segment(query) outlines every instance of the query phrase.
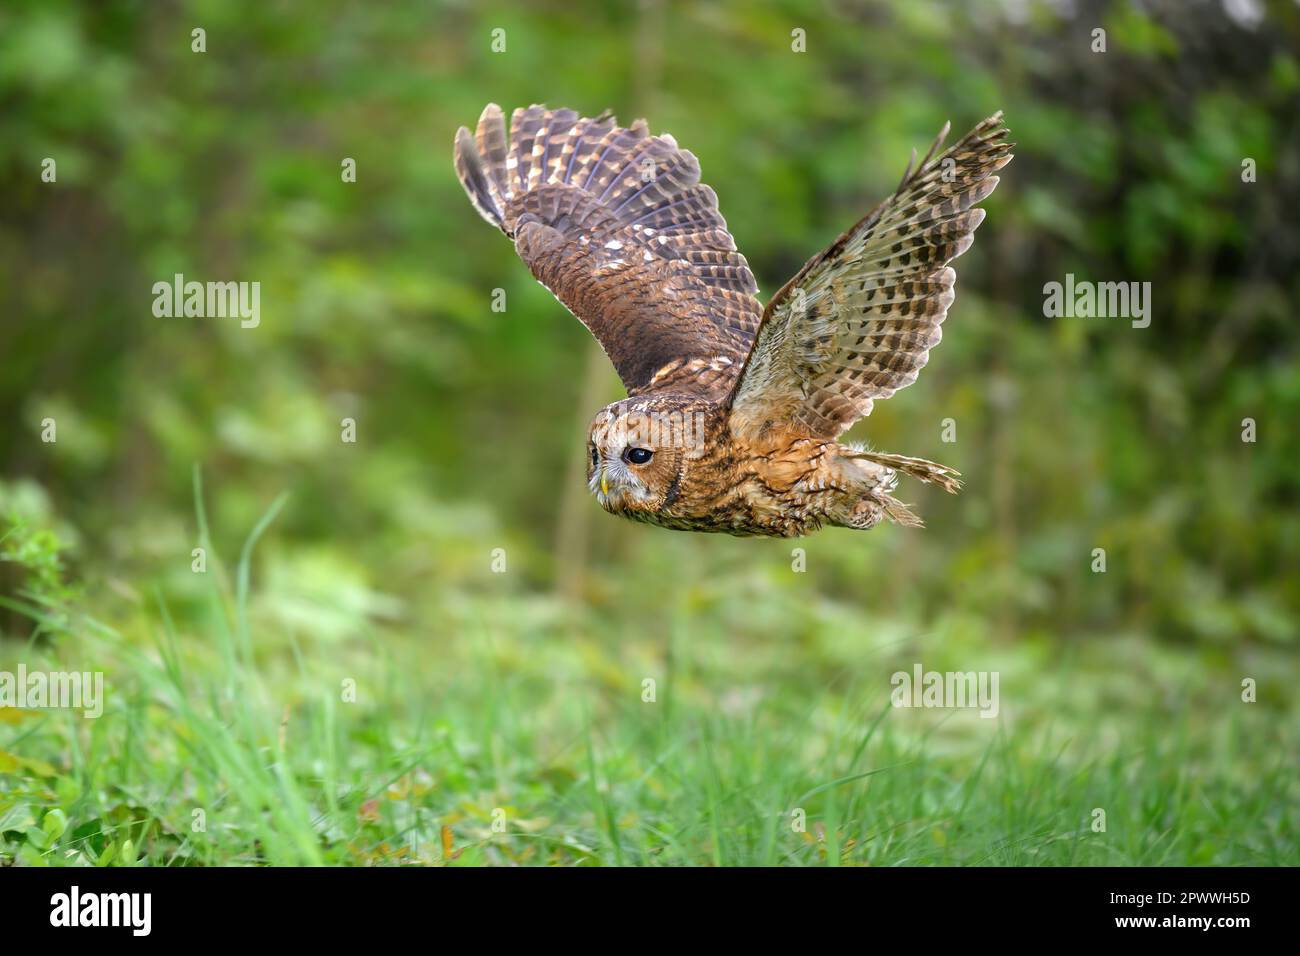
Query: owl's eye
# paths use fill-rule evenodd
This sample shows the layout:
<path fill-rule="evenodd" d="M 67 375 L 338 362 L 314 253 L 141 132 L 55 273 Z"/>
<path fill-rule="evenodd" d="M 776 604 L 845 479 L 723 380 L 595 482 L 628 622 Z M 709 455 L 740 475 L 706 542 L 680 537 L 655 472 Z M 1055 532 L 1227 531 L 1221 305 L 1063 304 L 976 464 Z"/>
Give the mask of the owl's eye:
<path fill-rule="evenodd" d="M 632 464 L 641 465 L 648 463 L 651 459 L 653 455 L 652 451 L 648 449 L 636 447 L 629 447 L 624 454 L 625 460 Z"/>
<path fill-rule="evenodd" d="M 591 450 L 591 459 L 593 468 L 598 468 L 599 466 L 598 451 L 594 445 Z"/>

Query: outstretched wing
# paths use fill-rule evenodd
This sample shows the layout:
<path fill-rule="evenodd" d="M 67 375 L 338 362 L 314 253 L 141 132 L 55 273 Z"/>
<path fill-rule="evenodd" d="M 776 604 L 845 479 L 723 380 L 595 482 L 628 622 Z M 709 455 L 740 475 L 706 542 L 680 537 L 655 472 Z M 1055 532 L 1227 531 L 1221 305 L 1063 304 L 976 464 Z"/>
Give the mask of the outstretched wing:
<path fill-rule="evenodd" d="M 571 110 L 548 111 L 539 106 L 514 111 L 508 146 L 503 115 L 495 104 L 486 106 L 474 136 L 462 126 L 455 138 L 455 167 L 475 209 L 514 240 L 518 253 L 537 279 L 589 328 L 613 363 L 630 395 L 653 389 L 705 392 L 730 388 L 748 351 L 761 315 L 755 280 L 727 229 L 712 189 L 701 183 L 697 157 L 679 148 L 671 135 L 649 136 L 644 119 L 622 129 L 612 117 L 580 118 Z"/>
<path fill-rule="evenodd" d="M 897 191 L 823 252 L 813 258 L 778 292 L 767 306 L 752 350 L 732 395 L 731 427 L 745 434 L 761 433 L 773 424 L 791 424 L 816 437 L 833 438 L 871 411 L 872 404 L 913 382 L 941 337 L 941 325 L 954 298 L 955 273 L 947 264 L 969 247 L 985 212 L 973 206 L 989 195 L 1000 180 L 993 174 L 1013 158 L 999 111 L 937 158 L 932 158 L 949 131 L 947 125 L 917 169 L 910 163 Z"/>

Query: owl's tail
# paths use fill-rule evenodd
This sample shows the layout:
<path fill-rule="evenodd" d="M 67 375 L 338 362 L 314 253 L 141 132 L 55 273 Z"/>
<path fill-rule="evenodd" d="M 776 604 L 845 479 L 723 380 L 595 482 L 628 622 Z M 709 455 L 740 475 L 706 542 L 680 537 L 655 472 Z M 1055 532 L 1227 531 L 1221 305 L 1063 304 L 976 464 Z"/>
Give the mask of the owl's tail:
<path fill-rule="evenodd" d="M 867 530 L 885 518 L 904 527 L 923 527 L 923 520 L 905 504 L 891 494 L 896 486 L 899 472 L 929 483 L 937 484 L 953 494 L 962 486 L 956 469 L 923 459 L 840 446 L 838 455 L 850 469 L 858 494 L 845 497 L 843 502 L 830 516 L 833 523 L 841 526 Z"/>
<path fill-rule="evenodd" d="M 842 453 L 845 457 L 868 461 L 905 474 L 927 483 L 937 484 L 950 493 L 955 493 L 961 488 L 960 473 L 951 467 L 919 458 L 868 451 L 849 451 Z"/>

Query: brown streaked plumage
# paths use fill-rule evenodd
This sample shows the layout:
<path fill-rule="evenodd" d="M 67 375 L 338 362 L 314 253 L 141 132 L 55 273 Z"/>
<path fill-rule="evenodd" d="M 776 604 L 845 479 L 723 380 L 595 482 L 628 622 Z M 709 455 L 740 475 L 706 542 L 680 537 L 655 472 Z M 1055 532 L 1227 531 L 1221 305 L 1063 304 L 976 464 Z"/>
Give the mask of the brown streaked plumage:
<path fill-rule="evenodd" d="M 976 207 L 997 185 L 996 171 L 1012 159 L 999 112 L 938 157 L 947 126 L 919 165 L 910 164 L 896 192 L 806 265 L 762 309 L 753 276 L 726 227 L 712 189 L 699 182 L 699 162 L 667 135 L 650 136 L 644 119 L 622 129 L 607 114 L 593 119 L 537 106 L 513 112 L 508 144 L 503 113 L 489 103 L 474 134 L 461 127 L 455 139 L 455 168 L 476 210 L 510 237 L 532 274 L 586 325 L 611 359 L 630 396 L 600 411 L 588 429 L 588 483 L 606 511 L 672 529 L 793 537 L 829 524 L 866 530 L 885 518 L 914 527 L 920 519 L 893 496 L 898 471 L 956 492 L 957 472 L 935 462 L 844 446 L 835 439 L 882 399 L 913 382 L 940 338 L 956 275 L 947 264 L 967 249 L 985 213 Z"/>

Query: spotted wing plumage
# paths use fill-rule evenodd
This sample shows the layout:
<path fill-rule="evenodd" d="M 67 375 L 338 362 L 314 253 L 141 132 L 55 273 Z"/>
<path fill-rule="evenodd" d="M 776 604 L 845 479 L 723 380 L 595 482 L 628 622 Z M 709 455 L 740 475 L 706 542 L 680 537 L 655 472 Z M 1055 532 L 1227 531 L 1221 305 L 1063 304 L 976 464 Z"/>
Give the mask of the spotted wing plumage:
<path fill-rule="evenodd" d="M 667 135 L 650 136 L 643 119 L 624 129 L 611 117 L 580 118 L 573 110 L 519 109 L 513 113 L 508 144 L 502 110 L 489 103 L 473 135 L 462 126 L 455 138 L 455 169 L 476 210 L 515 241 L 517 252 L 536 278 L 588 327 L 610 358 L 630 395 L 658 390 L 728 393 L 754 338 L 762 312 L 753 275 L 729 233 L 712 189 L 701 182 L 698 160 Z"/>
<path fill-rule="evenodd" d="M 918 167 L 910 164 L 897 191 L 823 252 L 814 257 L 776 294 L 766 308 L 754 345 L 732 395 L 732 426 L 742 433 L 761 433 L 775 424 L 790 425 L 814 437 L 834 438 L 871 411 L 874 400 L 887 398 L 915 380 L 941 336 L 941 325 L 954 298 L 955 272 L 947 264 L 968 249 L 985 212 L 974 206 L 988 196 L 1000 180 L 993 174 L 1013 158 L 1000 111 L 938 157 L 933 156 L 948 133 L 947 125 Z"/>

